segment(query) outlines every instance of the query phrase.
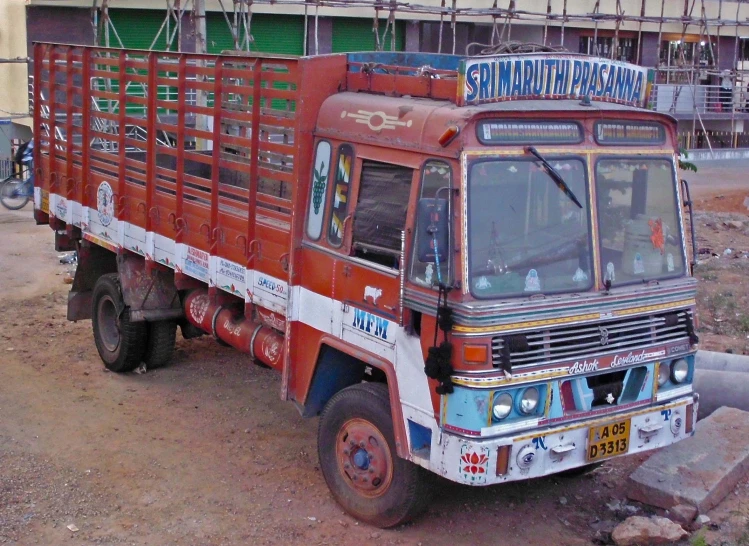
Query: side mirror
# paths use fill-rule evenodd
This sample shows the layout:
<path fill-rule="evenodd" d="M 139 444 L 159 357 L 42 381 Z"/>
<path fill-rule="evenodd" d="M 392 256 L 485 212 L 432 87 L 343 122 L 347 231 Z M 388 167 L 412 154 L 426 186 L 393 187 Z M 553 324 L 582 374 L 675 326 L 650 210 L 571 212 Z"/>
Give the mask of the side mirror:
<path fill-rule="evenodd" d="M 444 263 L 448 259 L 449 235 L 448 200 L 436 198 L 421 198 L 417 206 L 417 257 L 419 261 L 427 263 L 439 262 Z"/>

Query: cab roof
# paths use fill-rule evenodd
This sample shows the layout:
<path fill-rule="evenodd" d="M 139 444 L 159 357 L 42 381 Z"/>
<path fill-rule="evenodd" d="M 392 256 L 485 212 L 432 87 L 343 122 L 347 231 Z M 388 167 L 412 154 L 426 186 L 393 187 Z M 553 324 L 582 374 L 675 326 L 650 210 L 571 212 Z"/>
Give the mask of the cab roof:
<path fill-rule="evenodd" d="M 674 127 L 677 121 L 670 115 L 627 105 L 605 102 L 582 104 L 580 100 L 562 99 L 511 100 L 478 105 L 458 106 L 454 102 L 412 97 L 398 97 L 352 92 L 341 92 L 326 99 L 321 107 L 316 125 L 316 136 L 348 141 L 391 146 L 406 149 L 416 149 L 440 155 L 455 156 L 460 152 L 460 147 L 455 144 L 444 148 L 438 144 L 439 137 L 451 126 L 456 126 L 462 131 L 474 118 L 499 117 L 535 119 L 552 117 L 556 119 L 580 119 L 594 116 L 621 115 L 629 119 L 644 119 L 660 121 Z"/>

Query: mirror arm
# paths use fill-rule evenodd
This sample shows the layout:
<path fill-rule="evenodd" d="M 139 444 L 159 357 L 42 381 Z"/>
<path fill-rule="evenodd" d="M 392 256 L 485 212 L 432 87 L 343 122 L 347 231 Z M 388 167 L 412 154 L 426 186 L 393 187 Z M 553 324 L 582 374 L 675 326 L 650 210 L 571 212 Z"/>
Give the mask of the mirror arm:
<path fill-rule="evenodd" d="M 688 183 L 685 179 L 681 179 L 681 184 L 685 194 L 686 194 L 686 200 L 682 203 L 689 209 L 690 230 L 692 245 L 692 257 L 690 263 L 690 274 L 694 275 L 694 270 L 697 260 L 697 245 L 695 235 L 695 231 L 693 213 L 693 204 Z"/>
<path fill-rule="evenodd" d="M 347 235 L 346 229 L 352 218 L 353 213 L 349 213 L 344 219 L 341 229 L 341 237 L 342 245 L 346 246 L 346 233 Z M 351 253 L 351 249 L 350 244 L 346 249 L 346 253 L 349 254 Z"/>
<path fill-rule="evenodd" d="M 454 242 L 452 239 L 452 231 L 453 209 L 452 204 L 453 198 L 459 196 L 459 188 L 454 188 L 450 185 L 439 188 L 435 194 L 435 197 L 439 197 L 440 193 L 444 191 L 448 191 L 447 205 L 448 209 L 447 214 L 448 221 L 447 226 L 448 238 L 447 236 L 448 243 L 447 254 L 447 270 L 448 284 L 451 284 L 452 276 L 451 266 L 452 260 L 452 254 L 449 249 L 454 246 Z"/>

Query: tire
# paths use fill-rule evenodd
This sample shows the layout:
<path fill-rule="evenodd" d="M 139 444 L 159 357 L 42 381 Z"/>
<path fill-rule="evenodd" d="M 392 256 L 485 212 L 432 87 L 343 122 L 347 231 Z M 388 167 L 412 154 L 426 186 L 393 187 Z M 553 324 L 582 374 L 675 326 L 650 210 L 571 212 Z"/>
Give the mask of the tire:
<path fill-rule="evenodd" d="M 100 356 L 106 367 L 111 371 L 120 373 L 130 371 L 139 365 L 146 350 L 147 334 L 147 324 L 143 322 L 131 322 L 129 311 L 123 301 L 117 274 L 105 274 L 98 279 L 93 290 L 93 299 L 92 320 L 94 340 Z"/>
<path fill-rule="evenodd" d="M 410 462 L 397 456 L 387 386 L 380 383 L 361 383 L 341 390 L 327 404 L 321 415 L 318 433 L 318 452 L 322 473 L 334 498 L 343 509 L 356 518 L 372 525 L 383 528 L 393 527 L 411 520 L 425 510 L 430 497 L 429 476 L 425 470 Z"/>
<path fill-rule="evenodd" d="M 148 369 L 155 369 L 164 366 L 169 363 L 173 355 L 176 338 L 176 331 L 177 325 L 175 321 L 168 320 L 147 323 L 148 337 L 145 353 L 143 359 Z"/>
<path fill-rule="evenodd" d="M 24 191 L 24 181 L 14 176 L 0 182 L 0 201 L 4 207 L 10 210 L 20 210 L 27 204 L 30 199 L 28 195 L 17 196 L 17 191 Z"/>

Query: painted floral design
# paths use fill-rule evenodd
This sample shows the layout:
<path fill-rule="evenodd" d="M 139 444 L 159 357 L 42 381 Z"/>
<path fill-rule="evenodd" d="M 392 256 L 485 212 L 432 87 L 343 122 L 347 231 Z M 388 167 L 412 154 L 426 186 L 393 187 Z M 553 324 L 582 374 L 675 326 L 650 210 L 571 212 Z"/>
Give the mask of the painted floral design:
<path fill-rule="evenodd" d="M 486 473 L 486 466 L 488 462 L 488 456 L 482 453 L 482 454 L 467 452 L 461 456 L 461 463 L 462 470 L 465 474 L 476 475 L 481 475 Z"/>
<path fill-rule="evenodd" d="M 234 283 L 230 285 L 226 285 L 220 286 L 220 288 L 226 291 L 228 291 L 234 294 L 241 296 L 243 294 L 235 287 Z"/>

